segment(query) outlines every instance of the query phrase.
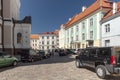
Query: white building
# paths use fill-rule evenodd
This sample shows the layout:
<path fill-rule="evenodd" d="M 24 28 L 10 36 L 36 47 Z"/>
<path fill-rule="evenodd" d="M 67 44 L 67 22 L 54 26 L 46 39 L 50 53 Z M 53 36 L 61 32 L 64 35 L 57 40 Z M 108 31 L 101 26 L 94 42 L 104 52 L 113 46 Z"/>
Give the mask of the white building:
<path fill-rule="evenodd" d="M 59 39 L 58 34 L 57 32 L 46 32 L 38 34 L 40 35 L 40 41 L 39 39 L 40 43 L 40 49 L 43 50 L 53 49 L 58 48 L 59 45 L 58 44 L 59 40 L 58 42 Z"/>
<path fill-rule="evenodd" d="M 65 31 L 64 27 L 65 29 L 64 25 L 65 24 L 61 25 L 61 27 L 59 33 L 59 48 L 63 48 L 64 50 L 65 46 Z"/>
<path fill-rule="evenodd" d="M 106 14 L 106 17 L 105 15 L 102 21 L 101 20 L 102 26 L 102 46 L 120 46 L 120 2 L 118 3 L 113 3 L 113 9 L 110 10 L 109 13 Z"/>
<path fill-rule="evenodd" d="M 41 37 L 37 34 L 31 34 L 30 38 L 31 40 L 30 39 L 31 47 L 32 49 L 36 50 L 40 50 L 39 43 L 40 43 L 39 38 Z"/>
<path fill-rule="evenodd" d="M 30 49 L 30 41 L 31 25 L 31 17 L 29 16 L 25 17 L 23 20 L 19 20 L 20 8 L 20 0 L 0 0 L 0 10 L 1 8 L 0 13 L 1 13 L 0 16 L 0 48 L 2 51 L 6 51 L 9 52 L 9 53 L 14 55 L 15 54 L 21 53 L 22 50 L 27 51 Z"/>

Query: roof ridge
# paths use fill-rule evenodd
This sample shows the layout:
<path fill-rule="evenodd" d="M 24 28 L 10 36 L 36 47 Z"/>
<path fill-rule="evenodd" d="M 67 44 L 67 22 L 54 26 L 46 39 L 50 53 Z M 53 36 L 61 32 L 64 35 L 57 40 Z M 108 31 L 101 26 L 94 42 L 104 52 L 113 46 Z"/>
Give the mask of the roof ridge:
<path fill-rule="evenodd" d="M 77 16 L 76 18 L 75 15 L 72 19 L 65 24 L 66 27 L 65 28 L 69 27 L 73 24 L 77 22 L 82 19 L 83 19 L 87 16 L 99 9 L 101 8 L 99 7 L 107 8 L 111 8 L 110 1 L 109 0 L 98 0 L 95 2 L 87 8 L 82 12 L 80 12 Z M 101 1 L 102 1 L 102 5 L 101 6 Z M 106 1 L 106 2 L 105 3 L 105 1 Z"/>

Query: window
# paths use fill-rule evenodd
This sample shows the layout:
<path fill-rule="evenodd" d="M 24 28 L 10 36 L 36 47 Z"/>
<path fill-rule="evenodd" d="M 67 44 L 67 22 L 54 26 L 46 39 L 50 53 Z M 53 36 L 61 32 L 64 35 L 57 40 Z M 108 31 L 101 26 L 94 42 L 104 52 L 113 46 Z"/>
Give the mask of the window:
<path fill-rule="evenodd" d="M 54 39 L 54 36 L 52 36 L 52 39 Z"/>
<path fill-rule="evenodd" d="M 73 37 L 71 37 L 71 42 L 73 42 Z"/>
<path fill-rule="evenodd" d="M 17 35 L 17 43 L 21 43 L 22 41 L 22 35 L 23 34 L 19 33 Z"/>
<path fill-rule="evenodd" d="M 89 50 L 90 56 L 95 56 L 96 54 L 96 50 L 95 49 L 91 49 Z"/>
<path fill-rule="evenodd" d="M 49 44 L 49 41 L 47 41 L 47 44 Z"/>
<path fill-rule="evenodd" d="M 85 44 L 82 44 L 82 48 L 85 48 Z"/>
<path fill-rule="evenodd" d="M 42 39 L 44 39 L 44 36 L 42 36 Z"/>
<path fill-rule="evenodd" d="M 85 33 L 83 33 L 82 36 L 82 40 L 85 40 Z"/>
<path fill-rule="evenodd" d="M 93 31 L 90 31 L 90 39 L 93 39 Z"/>
<path fill-rule="evenodd" d="M 98 49 L 97 51 L 98 57 L 104 56 L 108 56 L 109 55 L 111 50 L 107 48 L 101 48 L 103 49 Z"/>
<path fill-rule="evenodd" d="M 84 56 L 89 57 L 89 51 L 87 50 L 84 51 Z"/>
<path fill-rule="evenodd" d="M 44 44 L 44 41 L 42 41 L 42 44 Z"/>
<path fill-rule="evenodd" d="M 93 18 L 91 18 L 90 21 L 90 26 L 93 26 Z"/>
<path fill-rule="evenodd" d="M 78 35 L 76 35 L 76 41 L 78 41 Z"/>
<path fill-rule="evenodd" d="M 105 44 L 106 48 L 108 46 L 110 46 L 110 40 L 105 40 Z"/>
<path fill-rule="evenodd" d="M 69 42 L 69 38 L 67 38 L 67 42 Z"/>
<path fill-rule="evenodd" d="M 71 34 L 73 34 L 73 28 L 71 28 Z"/>
<path fill-rule="evenodd" d="M 77 24 L 76 28 L 76 32 L 80 31 L 79 30 L 79 26 Z"/>
<path fill-rule="evenodd" d="M 42 46 L 43 51 L 44 50 L 44 46 Z"/>
<path fill-rule="evenodd" d="M 4 54 L 0 53 L 0 57 L 3 57 L 3 55 Z"/>
<path fill-rule="evenodd" d="M 47 39 L 49 39 L 49 36 L 47 36 Z"/>
<path fill-rule="evenodd" d="M 54 41 L 52 41 L 52 44 L 54 44 Z"/>
<path fill-rule="evenodd" d="M 67 35 L 69 35 L 69 29 L 67 32 Z"/>
<path fill-rule="evenodd" d="M 85 22 L 82 22 L 82 29 L 85 29 Z"/>
<path fill-rule="evenodd" d="M 49 46 L 47 46 L 47 49 L 49 49 Z"/>
<path fill-rule="evenodd" d="M 110 24 L 106 24 L 105 27 L 105 32 L 107 32 L 105 33 L 110 32 Z"/>

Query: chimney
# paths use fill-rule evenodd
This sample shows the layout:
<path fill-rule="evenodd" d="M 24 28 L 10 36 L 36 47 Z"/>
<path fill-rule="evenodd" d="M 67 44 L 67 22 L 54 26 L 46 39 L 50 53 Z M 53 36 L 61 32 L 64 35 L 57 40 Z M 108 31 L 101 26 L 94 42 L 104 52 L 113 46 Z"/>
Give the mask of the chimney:
<path fill-rule="evenodd" d="M 84 5 L 82 8 L 82 12 L 84 12 L 86 8 Z"/>
<path fill-rule="evenodd" d="M 69 22 L 71 19 L 72 18 L 69 18 Z"/>
<path fill-rule="evenodd" d="M 114 15 L 117 11 L 117 3 L 115 2 L 113 2 L 113 13 Z"/>

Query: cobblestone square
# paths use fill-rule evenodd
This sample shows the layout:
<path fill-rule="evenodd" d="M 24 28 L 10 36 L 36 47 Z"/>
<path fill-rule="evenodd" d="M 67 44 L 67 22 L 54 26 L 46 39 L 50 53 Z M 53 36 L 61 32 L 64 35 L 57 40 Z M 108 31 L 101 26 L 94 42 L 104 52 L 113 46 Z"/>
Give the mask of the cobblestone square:
<path fill-rule="evenodd" d="M 22 63 L 20 62 L 17 67 L 13 68 L 15 67 L 11 67 L 1 68 L 0 71 L 0 80 L 102 80 L 98 78 L 96 74 L 93 70 L 85 69 L 87 68 L 82 68 L 80 69 L 76 68 L 75 63 L 75 55 L 71 55 L 60 57 L 57 55 L 53 56 L 51 58 L 45 59 L 44 60 L 31 63 Z M 120 80 L 120 78 L 118 77 L 110 77 L 112 76 L 108 77 L 109 78 L 105 80 Z"/>

